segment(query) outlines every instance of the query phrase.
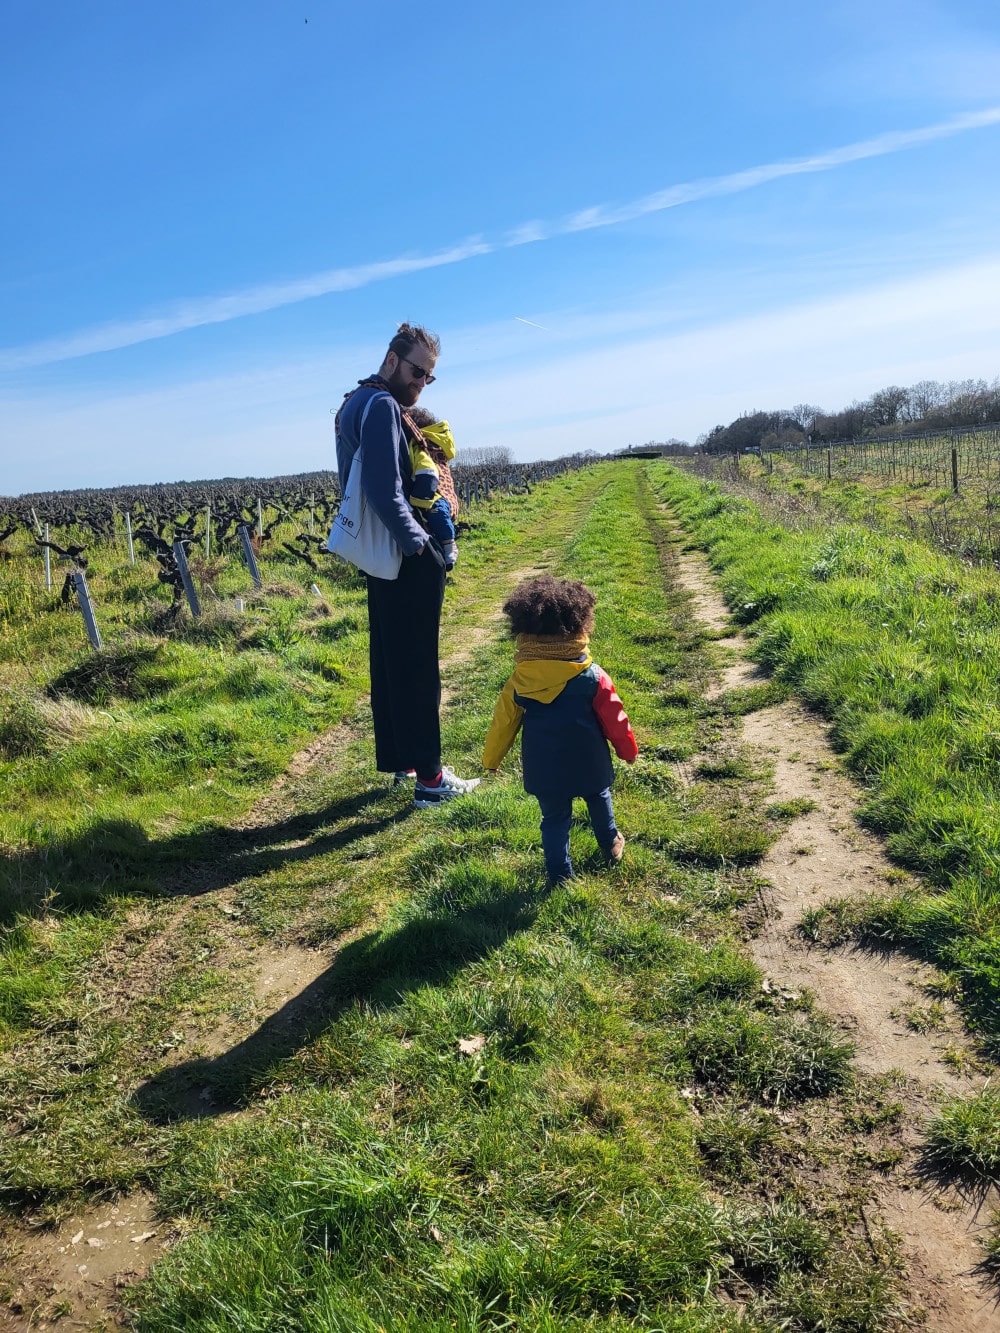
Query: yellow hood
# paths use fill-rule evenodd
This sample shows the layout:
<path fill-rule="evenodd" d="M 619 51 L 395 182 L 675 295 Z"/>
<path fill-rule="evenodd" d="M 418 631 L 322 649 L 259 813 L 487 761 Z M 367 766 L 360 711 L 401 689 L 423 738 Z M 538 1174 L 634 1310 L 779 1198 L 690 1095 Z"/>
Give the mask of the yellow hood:
<path fill-rule="evenodd" d="M 456 446 L 448 421 L 441 421 L 421 428 L 421 432 L 427 442 L 437 446 L 441 449 L 446 459 L 451 460 L 455 458 Z"/>
<path fill-rule="evenodd" d="M 593 660 L 588 652 L 582 661 L 532 660 L 517 664 L 509 682 L 516 694 L 544 703 L 551 703 L 562 691 L 567 682 L 589 668 Z"/>

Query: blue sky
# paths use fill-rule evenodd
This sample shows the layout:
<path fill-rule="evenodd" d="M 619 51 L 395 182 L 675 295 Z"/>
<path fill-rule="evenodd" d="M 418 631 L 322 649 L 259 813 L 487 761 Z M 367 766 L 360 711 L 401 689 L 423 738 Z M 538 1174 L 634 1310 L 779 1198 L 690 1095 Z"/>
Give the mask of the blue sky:
<path fill-rule="evenodd" d="M 699 433 L 744 411 L 808 401 L 832 410 L 887 384 L 1000 374 L 1000 10 L 971 0 L 713 4 L 512 2 L 499 9 L 447 3 L 374 8 L 319 0 L 222 0 L 154 6 L 141 0 L 6 0 L 0 74 L 0 492 L 231 475 L 269 475 L 332 466 L 332 410 L 356 379 L 376 368 L 398 321 L 424 322 L 443 338 L 437 382 L 421 401 L 451 421 L 460 447 L 504 443 L 521 459 Z"/>

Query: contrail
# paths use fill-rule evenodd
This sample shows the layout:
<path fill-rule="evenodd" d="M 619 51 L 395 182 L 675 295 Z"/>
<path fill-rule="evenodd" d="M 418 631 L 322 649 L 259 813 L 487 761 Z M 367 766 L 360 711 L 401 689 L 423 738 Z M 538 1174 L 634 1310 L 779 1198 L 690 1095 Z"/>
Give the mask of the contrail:
<path fill-rule="evenodd" d="M 514 319 L 532 327 L 545 331 L 550 331 L 544 326 L 522 318 L 515 315 Z"/>
<path fill-rule="evenodd" d="M 680 183 L 620 205 L 594 205 L 551 223 L 536 221 L 523 223 L 492 242 L 477 237 L 425 256 L 401 257 L 348 268 L 326 270 L 289 283 L 265 284 L 222 296 L 198 298 L 179 303 L 159 313 L 85 329 L 72 334 L 0 350 L 0 370 L 12 371 L 117 349 L 199 327 L 271 310 L 323 295 L 365 287 L 371 283 L 457 263 L 508 248 L 613 225 L 703 199 L 735 194 L 784 177 L 831 170 L 857 161 L 887 155 L 970 131 L 1000 124 L 999 105 L 912 130 L 889 132 L 809 157 L 757 166 L 723 176 Z"/>

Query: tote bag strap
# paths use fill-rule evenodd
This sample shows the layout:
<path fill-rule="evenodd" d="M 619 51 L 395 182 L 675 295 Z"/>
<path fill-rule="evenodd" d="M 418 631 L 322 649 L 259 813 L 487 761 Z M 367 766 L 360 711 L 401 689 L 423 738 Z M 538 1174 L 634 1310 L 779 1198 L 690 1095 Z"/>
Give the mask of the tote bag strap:
<path fill-rule="evenodd" d="M 363 433 L 369 412 L 377 399 L 392 397 L 386 392 L 374 394 L 370 397 L 364 409 L 359 428 L 359 453 L 363 445 Z"/>
<path fill-rule="evenodd" d="M 352 475 L 357 467 L 357 484 L 361 506 L 364 508 L 368 502 L 361 484 L 362 460 L 364 445 L 363 433 L 369 412 L 376 399 L 383 397 L 390 397 L 389 393 L 376 393 L 370 397 L 363 411 L 358 431 L 358 437 L 359 443 L 351 462 L 348 478 L 349 483 Z"/>

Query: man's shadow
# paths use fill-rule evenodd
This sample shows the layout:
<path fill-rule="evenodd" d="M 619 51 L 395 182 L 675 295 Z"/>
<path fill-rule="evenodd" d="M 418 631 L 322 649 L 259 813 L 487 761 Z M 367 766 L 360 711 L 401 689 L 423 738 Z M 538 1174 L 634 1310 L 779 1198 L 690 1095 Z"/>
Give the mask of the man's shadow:
<path fill-rule="evenodd" d="M 153 1076 L 135 1092 L 133 1101 L 147 1118 L 158 1123 L 217 1115 L 236 1109 L 265 1084 L 272 1070 L 321 1035 L 343 1011 L 360 1002 L 390 1007 L 399 1003 L 407 994 L 429 982 L 443 983 L 464 967 L 488 955 L 512 935 L 532 925 L 543 889 L 506 894 L 444 916 L 423 915 L 391 933 L 373 932 L 345 946 L 324 973 L 264 1021 L 248 1038 L 218 1056 L 190 1060 Z"/>
<path fill-rule="evenodd" d="M 62 911 L 91 910 L 107 899 L 128 894 L 152 897 L 199 896 L 270 872 L 295 861 L 307 860 L 375 836 L 392 824 L 407 819 L 413 811 L 412 803 L 389 803 L 389 789 L 374 790 L 344 797 L 323 808 L 296 814 L 266 825 L 237 828 L 218 826 L 191 830 L 152 840 L 139 823 L 123 819 L 100 821 L 8 858 L 5 868 L 10 888 L 0 887 L 0 927 L 32 908 L 32 897 Z"/>

